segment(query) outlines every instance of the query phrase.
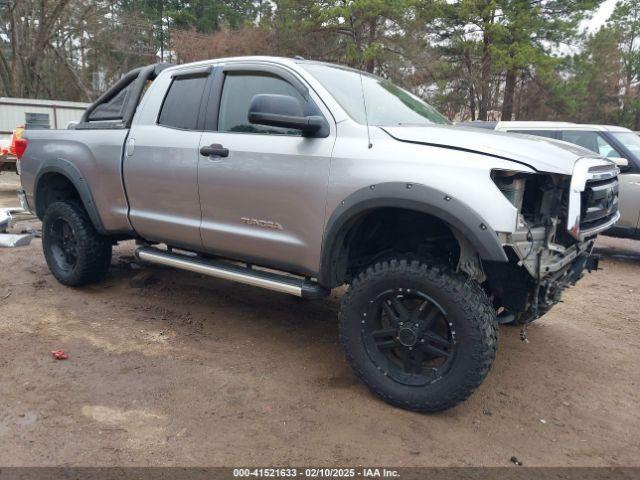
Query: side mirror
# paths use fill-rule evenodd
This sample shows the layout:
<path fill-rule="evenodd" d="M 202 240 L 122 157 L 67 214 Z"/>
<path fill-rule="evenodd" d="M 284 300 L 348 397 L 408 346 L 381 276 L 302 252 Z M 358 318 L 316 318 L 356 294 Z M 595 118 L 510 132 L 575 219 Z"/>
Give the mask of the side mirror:
<path fill-rule="evenodd" d="M 618 157 L 607 157 L 608 160 L 612 161 L 615 165 L 619 167 L 620 171 L 625 171 L 629 169 L 629 163 L 627 159 L 626 158 Z"/>
<path fill-rule="evenodd" d="M 248 115 L 248 121 L 252 124 L 265 125 L 300 130 L 304 136 L 315 136 L 322 130 L 325 125 L 324 119 L 320 116 L 305 116 L 300 103 L 293 97 L 285 95 L 271 94 L 259 94 L 254 96 L 251 102 Z"/>

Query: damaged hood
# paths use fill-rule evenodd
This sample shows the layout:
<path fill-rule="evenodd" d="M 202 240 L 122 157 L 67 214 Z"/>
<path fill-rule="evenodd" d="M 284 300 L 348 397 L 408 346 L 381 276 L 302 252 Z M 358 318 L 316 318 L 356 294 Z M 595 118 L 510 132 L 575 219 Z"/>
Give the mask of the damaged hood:
<path fill-rule="evenodd" d="M 431 125 L 427 126 L 407 126 L 379 127 L 398 141 L 466 151 L 494 156 L 524 164 L 538 171 L 571 175 L 576 161 L 583 157 L 600 158 L 597 154 L 582 147 L 565 142 L 536 136 L 506 133 L 469 127 L 462 127 Z"/>

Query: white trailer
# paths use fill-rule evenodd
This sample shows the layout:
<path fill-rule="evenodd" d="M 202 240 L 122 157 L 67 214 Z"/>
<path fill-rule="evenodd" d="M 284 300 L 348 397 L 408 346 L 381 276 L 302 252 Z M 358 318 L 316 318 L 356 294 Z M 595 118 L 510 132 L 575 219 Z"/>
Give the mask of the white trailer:
<path fill-rule="evenodd" d="M 10 138 L 12 131 L 18 126 L 23 125 L 27 128 L 41 128 L 64 129 L 70 121 L 79 121 L 84 111 L 91 104 L 87 103 L 52 100 L 42 100 L 6 97 L 0 97 L 0 140 Z"/>

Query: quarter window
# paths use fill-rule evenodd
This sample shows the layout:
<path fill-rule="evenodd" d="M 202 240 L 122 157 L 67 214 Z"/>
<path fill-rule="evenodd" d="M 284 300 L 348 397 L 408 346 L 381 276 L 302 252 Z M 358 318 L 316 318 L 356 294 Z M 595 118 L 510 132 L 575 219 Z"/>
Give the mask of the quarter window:
<path fill-rule="evenodd" d="M 225 78 L 220 105 L 218 124 L 218 130 L 222 132 L 254 133 L 284 135 L 301 135 L 300 131 L 286 128 L 258 125 L 249 123 L 248 116 L 250 105 L 254 96 L 260 94 L 274 94 L 287 95 L 296 99 L 301 105 L 305 115 L 321 115 L 316 106 L 309 100 L 305 100 L 299 92 L 292 85 L 280 78 L 267 74 L 254 73 L 250 74 L 242 74 L 228 73 Z"/>
<path fill-rule="evenodd" d="M 159 117 L 158 123 L 165 126 L 188 130 L 197 130 L 199 111 L 204 90 L 207 79 L 206 75 L 199 77 L 177 78 L 173 81 L 165 98 Z"/>

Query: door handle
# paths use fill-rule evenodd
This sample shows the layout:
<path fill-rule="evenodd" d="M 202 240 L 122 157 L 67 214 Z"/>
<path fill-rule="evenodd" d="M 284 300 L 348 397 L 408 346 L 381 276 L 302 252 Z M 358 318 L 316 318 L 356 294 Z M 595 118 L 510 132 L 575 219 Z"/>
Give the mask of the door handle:
<path fill-rule="evenodd" d="M 201 147 L 200 152 L 201 155 L 206 156 L 213 157 L 211 156 L 218 157 L 228 157 L 229 153 L 229 149 L 225 148 L 220 144 L 212 144 L 210 145 Z"/>

